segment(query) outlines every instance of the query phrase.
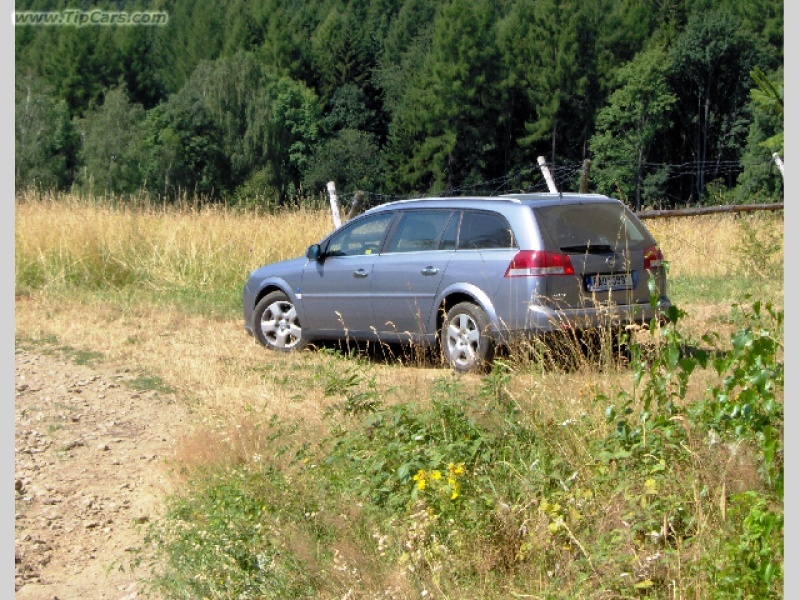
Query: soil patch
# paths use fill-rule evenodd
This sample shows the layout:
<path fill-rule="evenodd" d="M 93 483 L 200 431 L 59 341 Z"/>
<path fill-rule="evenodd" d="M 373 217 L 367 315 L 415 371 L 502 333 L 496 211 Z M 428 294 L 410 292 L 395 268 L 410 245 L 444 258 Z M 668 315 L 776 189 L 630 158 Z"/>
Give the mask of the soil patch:
<path fill-rule="evenodd" d="M 16 599 L 97 598 L 130 599 L 147 595 L 141 579 L 150 573 L 147 559 L 137 565 L 137 558 L 146 556 L 145 537 L 147 524 L 161 514 L 161 503 L 168 492 L 173 448 L 185 425 L 186 413 L 171 394 L 157 391 L 136 391 L 133 376 L 123 368 L 78 364 L 66 357 L 19 350 L 15 358 L 15 584 Z"/>

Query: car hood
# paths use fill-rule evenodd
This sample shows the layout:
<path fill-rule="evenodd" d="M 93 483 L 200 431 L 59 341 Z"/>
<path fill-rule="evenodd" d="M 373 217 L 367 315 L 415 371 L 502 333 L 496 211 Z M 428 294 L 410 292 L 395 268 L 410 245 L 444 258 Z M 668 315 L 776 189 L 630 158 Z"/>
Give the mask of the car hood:
<path fill-rule="evenodd" d="M 249 281 L 262 281 L 268 278 L 284 278 L 294 275 L 299 276 L 308 259 L 304 257 L 295 258 L 262 266 L 252 271 L 249 277 Z"/>

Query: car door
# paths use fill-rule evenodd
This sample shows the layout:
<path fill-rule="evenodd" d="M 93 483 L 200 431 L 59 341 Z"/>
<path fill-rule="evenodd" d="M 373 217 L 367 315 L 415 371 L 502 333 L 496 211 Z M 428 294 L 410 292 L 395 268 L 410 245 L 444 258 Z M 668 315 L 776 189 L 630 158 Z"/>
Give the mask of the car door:
<path fill-rule="evenodd" d="M 372 310 L 377 329 L 385 339 L 399 338 L 408 339 L 415 334 L 433 333 L 431 325 L 435 299 L 448 263 L 454 251 L 455 241 L 455 227 L 451 228 L 450 244 L 445 234 L 454 212 L 449 209 L 404 210 L 374 267 L 372 281 Z"/>
<path fill-rule="evenodd" d="M 508 222 L 502 215 L 490 211 L 465 210 L 462 217 L 458 239 L 458 248 L 449 267 L 447 284 L 457 281 L 473 285 L 485 293 L 489 298 L 493 298 L 504 282 L 504 275 L 516 251 L 516 242 L 511 228 Z"/>
<path fill-rule="evenodd" d="M 370 332 L 374 326 L 372 315 L 371 288 L 373 267 L 388 227 L 393 217 L 392 213 L 381 213 L 357 219 L 332 235 L 322 248 L 322 256 L 317 260 L 308 262 L 303 271 L 300 293 L 305 320 L 304 325 L 317 332 L 336 336 L 349 335 L 360 336 L 365 332 Z"/>

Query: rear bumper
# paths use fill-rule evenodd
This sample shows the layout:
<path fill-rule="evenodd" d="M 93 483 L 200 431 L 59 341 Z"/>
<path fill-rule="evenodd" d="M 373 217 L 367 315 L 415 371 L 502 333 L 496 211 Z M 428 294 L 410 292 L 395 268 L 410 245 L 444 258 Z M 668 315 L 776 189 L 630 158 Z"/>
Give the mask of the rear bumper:
<path fill-rule="evenodd" d="M 597 329 L 611 327 L 620 327 L 631 324 L 648 325 L 654 318 L 665 322 L 671 303 L 665 295 L 658 299 L 655 310 L 649 303 L 622 305 L 605 305 L 576 309 L 557 309 L 536 304 L 530 305 L 526 317 L 525 331 L 532 333 L 540 333 L 556 331 L 583 330 Z"/>

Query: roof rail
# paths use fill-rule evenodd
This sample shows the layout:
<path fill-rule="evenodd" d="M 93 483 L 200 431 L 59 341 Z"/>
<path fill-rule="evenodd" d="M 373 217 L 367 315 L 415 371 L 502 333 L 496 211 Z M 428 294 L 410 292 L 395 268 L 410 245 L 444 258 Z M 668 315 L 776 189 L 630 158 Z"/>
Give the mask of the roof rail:
<path fill-rule="evenodd" d="M 430 201 L 468 201 L 472 200 L 477 201 L 500 201 L 513 203 L 517 204 L 521 203 L 521 199 L 515 196 L 509 195 L 501 195 L 499 196 L 450 196 L 444 197 L 440 196 L 411 198 L 391 201 L 386 203 L 381 206 Z"/>

